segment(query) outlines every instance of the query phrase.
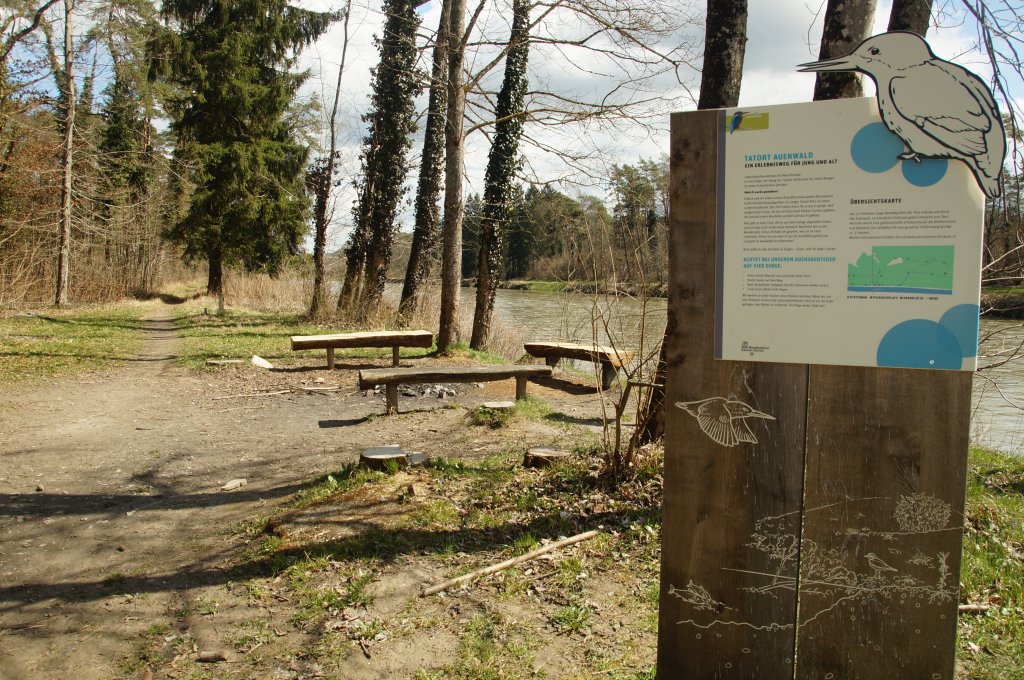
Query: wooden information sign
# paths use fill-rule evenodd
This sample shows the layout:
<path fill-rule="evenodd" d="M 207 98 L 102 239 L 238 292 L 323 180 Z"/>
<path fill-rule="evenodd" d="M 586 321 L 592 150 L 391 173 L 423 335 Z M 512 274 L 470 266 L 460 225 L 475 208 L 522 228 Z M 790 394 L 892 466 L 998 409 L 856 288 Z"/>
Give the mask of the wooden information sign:
<path fill-rule="evenodd" d="M 667 341 L 666 450 L 658 662 L 658 678 L 804 678 L 809 679 L 953 678 L 971 380 L 969 370 L 912 370 L 715 359 L 716 260 L 720 249 L 719 140 L 726 123 L 724 111 L 701 111 L 673 115 L 671 145 L 670 280 Z"/>

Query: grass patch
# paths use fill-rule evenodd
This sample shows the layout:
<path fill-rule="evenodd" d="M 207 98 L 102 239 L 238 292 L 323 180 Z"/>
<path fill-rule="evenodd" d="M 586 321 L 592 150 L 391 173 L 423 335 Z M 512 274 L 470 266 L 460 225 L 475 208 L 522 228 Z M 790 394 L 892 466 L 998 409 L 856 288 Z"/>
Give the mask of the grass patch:
<path fill-rule="evenodd" d="M 249 312 L 242 310 L 227 310 L 224 315 L 218 316 L 209 299 L 200 298 L 177 306 L 175 320 L 181 340 L 177 363 L 190 367 L 203 367 L 207 359 L 244 358 L 256 355 L 272 361 L 295 358 L 290 349 L 290 336 L 323 333 L 322 329 L 304 322 L 298 314 Z"/>
<path fill-rule="evenodd" d="M 141 319 L 154 309 L 155 303 L 127 301 L 119 303 L 74 310 L 51 310 L 29 316 L 17 316 L 0 319 L 0 384 L 65 375 L 121 365 L 135 358 L 143 343 L 144 329 Z"/>
<path fill-rule="evenodd" d="M 545 401 L 534 397 L 516 400 L 511 409 L 496 409 L 481 405 L 473 410 L 470 415 L 470 420 L 473 425 L 490 427 L 495 429 L 506 426 L 514 420 L 539 420 L 551 413 L 551 409 Z"/>
<path fill-rule="evenodd" d="M 589 607 L 582 605 L 572 604 L 560 607 L 554 611 L 550 618 L 551 622 L 559 633 L 567 634 L 574 633 L 579 633 L 583 631 L 589 622 L 592 611 Z"/>
<path fill-rule="evenodd" d="M 453 357 L 465 357 L 479 363 L 500 365 L 509 363 L 507 358 L 499 354 L 484 350 L 475 350 L 470 348 L 468 343 L 461 342 L 451 344 L 446 355 Z"/>
<path fill-rule="evenodd" d="M 989 610 L 982 615 L 961 615 L 959 625 L 958 662 L 971 678 L 1019 678 L 1024 657 L 1024 458 L 981 449 L 972 449 L 969 460 L 966 521 L 963 548 L 961 601 L 989 605 Z"/>
<path fill-rule="evenodd" d="M 177 362 L 188 367 L 204 367 L 207 359 L 242 359 L 257 355 L 274 363 L 290 363 L 302 357 L 322 356 L 326 367 L 326 355 L 322 349 L 297 353 L 291 350 L 290 336 L 295 335 L 314 335 L 343 332 L 350 329 L 339 327 L 338 322 L 319 324 L 311 322 L 302 314 L 293 312 L 252 311 L 235 308 L 227 309 L 224 315 L 216 315 L 216 304 L 208 298 L 197 298 L 176 307 L 176 321 L 182 341 Z M 391 348 L 353 348 L 335 350 L 336 361 L 368 359 L 390 359 Z M 426 348 L 402 348 L 402 357 L 424 357 L 432 351 Z"/>

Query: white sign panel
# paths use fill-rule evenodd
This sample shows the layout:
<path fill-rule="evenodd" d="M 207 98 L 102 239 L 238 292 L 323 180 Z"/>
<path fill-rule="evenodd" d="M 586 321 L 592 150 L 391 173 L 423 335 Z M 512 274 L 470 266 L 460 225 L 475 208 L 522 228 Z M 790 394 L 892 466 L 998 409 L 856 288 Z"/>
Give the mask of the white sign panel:
<path fill-rule="evenodd" d="M 716 359 L 959 370 L 974 370 L 976 363 L 984 196 L 967 165 L 957 160 L 909 158 L 904 143 L 881 123 L 875 97 L 722 111 L 719 135 L 720 182 L 717 278 Z"/>

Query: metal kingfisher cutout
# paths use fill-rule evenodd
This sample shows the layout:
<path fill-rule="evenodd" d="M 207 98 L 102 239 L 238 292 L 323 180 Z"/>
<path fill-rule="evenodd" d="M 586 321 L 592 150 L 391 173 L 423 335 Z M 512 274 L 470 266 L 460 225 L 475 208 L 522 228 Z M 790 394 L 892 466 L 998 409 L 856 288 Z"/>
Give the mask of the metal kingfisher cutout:
<path fill-rule="evenodd" d="M 1000 177 L 1006 152 L 1006 139 L 1001 117 L 991 91 L 981 78 L 961 66 L 937 57 L 924 39 L 915 33 L 896 31 L 869 37 L 847 56 L 799 65 L 801 72 L 829 72 L 854 71 L 866 74 L 875 82 L 878 107 L 884 125 L 904 143 L 908 150 L 899 159 L 919 162 L 921 158 L 943 158 L 960 160 L 967 164 L 985 195 L 992 199 L 1000 195 Z"/>

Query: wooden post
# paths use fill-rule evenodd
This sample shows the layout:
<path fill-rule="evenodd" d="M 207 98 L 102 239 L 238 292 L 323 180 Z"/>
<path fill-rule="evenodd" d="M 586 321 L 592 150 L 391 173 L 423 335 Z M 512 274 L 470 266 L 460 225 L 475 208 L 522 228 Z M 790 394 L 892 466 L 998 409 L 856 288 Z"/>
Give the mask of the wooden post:
<path fill-rule="evenodd" d="M 386 401 L 386 414 L 391 415 L 398 413 L 398 385 L 396 384 L 393 383 L 385 385 Z"/>
<path fill-rule="evenodd" d="M 798 678 L 953 678 L 972 374 L 968 372 L 813 366 L 810 371 L 801 582 Z M 813 584 L 824 582 L 831 587 L 814 589 Z"/>
<path fill-rule="evenodd" d="M 333 370 L 335 366 L 334 347 L 328 347 L 326 351 L 327 351 L 327 362 L 328 370 Z"/>
<path fill-rule="evenodd" d="M 714 360 L 714 329 L 717 214 L 717 129 L 723 125 L 718 110 L 673 115 L 670 166 L 670 292 L 667 333 L 666 436 L 662 563 L 657 676 L 664 680 L 680 678 L 757 678 L 761 680 L 792 678 L 794 661 L 804 433 L 807 369 L 803 366 Z M 737 400 L 776 418 L 746 420 L 757 442 L 726 446 L 702 430 L 699 419 L 676 403 L 687 403 L 695 410 L 703 400 Z"/>
<path fill-rule="evenodd" d="M 666 335 L 667 381 L 662 567 L 658 659 L 658 678 L 949 679 L 953 676 L 968 437 L 971 373 L 956 371 L 904 370 L 723 361 L 714 359 L 715 268 L 722 229 L 717 208 L 717 138 L 725 119 L 721 111 L 702 111 L 672 116 L 669 315 Z M 759 413 L 737 423 L 726 405 L 739 401 Z"/>
<path fill-rule="evenodd" d="M 392 358 L 392 366 L 397 368 L 400 364 L 400 349 L 399 345 L 395 345 L 391 348 L 393 349 Z"/>
<path fill-rule="evenodd" d="M 617 374 L 617 368 L 609 362 L 601 362 L 601 373 L 602 389 L 606 390 L 610 389 Z"/>
<path fill-rule="evenodd" d="M 526 376 L 516 376 L 516 400 L 523 400 L 527 398 L 527 386 L 528 380 Z"/>

